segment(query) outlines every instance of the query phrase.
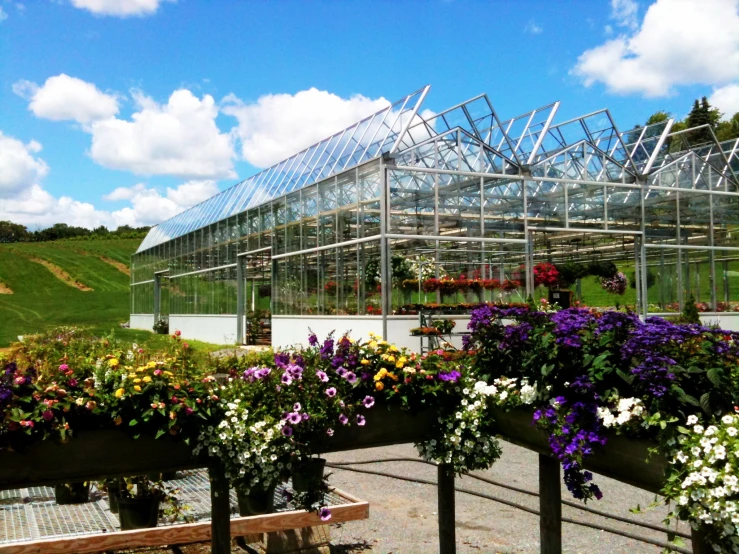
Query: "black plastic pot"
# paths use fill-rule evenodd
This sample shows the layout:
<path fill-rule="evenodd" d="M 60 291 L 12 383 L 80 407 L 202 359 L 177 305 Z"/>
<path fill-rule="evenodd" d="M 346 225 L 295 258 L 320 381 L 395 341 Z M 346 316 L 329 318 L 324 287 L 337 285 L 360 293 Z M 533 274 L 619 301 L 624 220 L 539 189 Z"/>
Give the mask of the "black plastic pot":
<path fill-rule="evenodd" d="M 293 489 L 297 492 L 305 492 L 318 489 L 322 483 L 326 460 L 322 458 L 311 458 L 301 462 L 293 469 L 292 476 L 292 481 Z"/>
<path fill-rule="evenodd" d="M 119 513 L 119 506 L 120 486 L 117 482 L 113 483 L 108 482 L 110 483 L 106 483 L 106 487 L 108 498 L 108 503 L 111 513 Z"/>
<path fill-rule="evenodd" d="M 90 486 L 88 482 L 76 482 L 62 485 L 56 485 L 54 488 L 55 492 L 56 504 L 63 505 L 84 503 L 89 501 L 89 492 Z"/>
<path fill-rule="evenodd" d="M 274 511 L 274 498 L 276 487 L 276 483 L 266 488 L 251 488 L 248 494 L 237 488 L 236 490 L 239 513 L 241 517 L 243 517 L 273 513 Z"/>
<path fill-rule="evenodd" d="M 119 497 L 119 517 L 121 526 L 121 530 L 128 530 L 157 527 L 159 507 L 161 501 L 159 497 L 134 498 Z"/>

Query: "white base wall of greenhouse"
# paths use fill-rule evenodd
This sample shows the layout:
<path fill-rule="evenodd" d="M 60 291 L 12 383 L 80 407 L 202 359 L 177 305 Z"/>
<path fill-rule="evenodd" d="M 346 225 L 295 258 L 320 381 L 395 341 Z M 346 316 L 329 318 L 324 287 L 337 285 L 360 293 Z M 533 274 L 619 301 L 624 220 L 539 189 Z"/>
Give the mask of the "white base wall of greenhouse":
<path fill-rule="evenodd" d="M 130 316 L 129 325 L 131 329 L 147 330 L 153 332 L 154 318 L 154 314 L 131 314 Z"/>
<path fill-rule="evenodd" d="M 308 337 L 311 329 L 322 342 L 330 332 L 334 330 L 334 336 L 339 337 L 349 331 L 352 338 L 357 339 L 366 339 L 371 331 L 382 336 L 382 316 L 307 316 L 302 315 L 298 316 L 272 316 L 272 344 L 275 348 L 295 345 L 308 346 Z"/>
<path fill-rule="evenodd" d="M 739 313 L 720 313 L 722 314 L 711 315 L 709 314 L 700 316 L 701 323 L 708 326 L 718 325 L 722 329 L 733 331 L 739 331 Z"/>
<path fill-rule="evenodd" d="M 169 315 L 169 331 L 172 333 L 177 330 L 181 331 L 183 338 L 199 340 L 216 344 L 231 345 L 236 344 L 237 328 L 237 315 Z"/>

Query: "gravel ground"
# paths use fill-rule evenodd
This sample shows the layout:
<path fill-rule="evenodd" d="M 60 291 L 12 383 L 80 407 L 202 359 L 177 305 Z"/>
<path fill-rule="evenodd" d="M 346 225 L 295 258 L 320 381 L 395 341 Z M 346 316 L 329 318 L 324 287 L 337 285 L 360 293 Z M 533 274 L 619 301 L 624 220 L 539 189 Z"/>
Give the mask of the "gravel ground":
<path fill-rule="evenodd" d="M 332 468 L 331 484 L 370 502 L 370 519 L 334 526 L 332 540 L 336 552 L 362 552 L 406 554 L 437 552 L 438 548 L 436 489 L 432 486 Z M 458 553 L 539 553 L 538 516 L 497 502 L 457 492 L 456 499 L 456 527 L 457 549 Z M 656 554 L 662 551 L 661 547 L 603 531 L 568 523 L 563 523 L 563 550 L 569 553 L 588 554 L 645 553 Z M 590 503 L 588 507 L 642 522 L 660 525 L 668 510 L 661 505 L 642 514 L 634 514 L 628 511 L 640 504 L 643 509 L 656 500 L 653 494 L 601 476 L 595 477 L 604 494 L 604 499 Z M 534 492 L 538 491 L 538 457 L 534 452 L 504 442 L 503 455 L 492 469 L 478 474 L 494 480 Z M 563 505 L 563 517 L 610 527 L 658 541 L 666 542 L 666 533 L 612 520 Z M 408 457 L 417 458 L 417 453 L 411 444 L 338 453 L 326 456 L 329 462 L 353 462 L 363 460 Z M 538 498 L 465 477 L 457 480 L 457 487 L 470 489 L 538 510 Z M 415 462 L 386 462 L 351 467 L 435 481 L 437 472 L 434 467 Z M 569 493 L 563 486 L 563 499 L 571 500 Z M 689 533 L 689 528 L 681 524 L 679 530 Z"/>

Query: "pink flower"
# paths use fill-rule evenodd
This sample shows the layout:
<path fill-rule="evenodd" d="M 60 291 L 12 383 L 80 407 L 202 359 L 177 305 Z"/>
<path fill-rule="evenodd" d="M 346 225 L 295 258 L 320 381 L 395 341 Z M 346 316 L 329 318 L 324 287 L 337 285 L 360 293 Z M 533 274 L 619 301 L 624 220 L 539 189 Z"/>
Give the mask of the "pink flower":
<path fill-rule="evenodd" d="M 363 403 L 364 407 L 368 409 L 373 407 L 375 403 L 375 401 L 373 397 L 369 395 L 363 399 Z"/>
<path fill-rule="evenodd" d="M 348 417 L 344 414 L 340 414 L 339 419 L 340 423 L 344 424 L 342 425 L 347 425 L 349 421 Z"/>
<path fill-rule="evenodd" d="M 326 507 L 324 507 L 319 510 L 319 515 L 321 520 L 325 522 L 330 520 L 332 516 L 331 513 L 330 509 Z"/>
<path fill-rule="evenodd" d="M 153 372 L 154 375 L 157 376 L 161 375 L 162 374 L 162 370 L 158 369 L 155 369 Z"/>
<path fill-rule="evenodd" d="M 365 417 L 361 415 L 357 415 L 356 420 L 357 425 L 362 426 L 364 426 L 366 422 L 366 421 Z"/>
<path fill-rule="evenodd" d="M 336 388 L 332 387 L 329 387 L 325 392 L 328 397 L 331 398 L 335 397 L 335 396 L 337 392 Z"/>
<path fill-rule="evenodd" d="M 49 421 L 53 419 L 54 417 L 53 411 L 47 410 L 42 413 L 42 416 L 45 421 Z"/>
<path fill-rule="evenodd" d="M 193 409 L 189 407 L 186 406 L 184 409 L 185 414 L 188 415 L 192 414 L 193 413 Z"/>
<path fill-rule="evenodd" d="M 333 436 L 334 434 L 334 430 L 332 428 L 328 428 L 326 432 L 328 436 Z"/>
<path fill-rule="evenodd" d="M 29 420 L 23 420 L 19 422 L 22 427 L 26 427 L 33 428 L 34 426 L 34 422 Z"/>
<path fill-rule="evenodd" d="M 59 370 L 62 372 L 66 372 L 69 368 L 68 364 L 62 364 L 59 366 Z"/>

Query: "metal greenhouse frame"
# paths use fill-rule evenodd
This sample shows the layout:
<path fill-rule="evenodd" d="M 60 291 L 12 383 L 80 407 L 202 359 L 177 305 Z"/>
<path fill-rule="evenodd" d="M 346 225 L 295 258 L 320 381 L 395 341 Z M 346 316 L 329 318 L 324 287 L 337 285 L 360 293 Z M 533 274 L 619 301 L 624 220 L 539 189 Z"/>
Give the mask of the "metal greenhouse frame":
<path fill-rule="evenodd" d="M 480 278 L 519 283 L 520 287 L 463 296 L 462 301 L 517 301 L 536 293 L 532 269 L 536 263 L 610 260 L 633 272 L 632 304 L 643 316 L 681 309 L 690 293 L 700 302 L 706 317 L 718 320 L 726 327 L 739 329 L 731 314 L 739 305 L 739 192 L 739 140 L 726 141 L 694 144 L 695 129 L 672 132 L 673 120 L 620 132 L 607 109 L 557 123 L 559 101 L 508 120 L 501 119 L 485 94 L 433 115 L 420 110 L 429 89 L 428 85 L 367 118 L 152 228 L 132 259 L 132 325 L 148 329 L 162 316 L 188 336 L 216 342 L 243 342 L 249 312 L 261 307 L 271 313 L 273 344 L 299 343 L 307 330 L 364 333 L 371 330 L 403 344 L 417 318 L 405 309 L 415 302 L 439 300 L 439 293 L 429 296 L 399 279 L 396 264 L 408 259 L 431 275 L 470 273 Z"/>

